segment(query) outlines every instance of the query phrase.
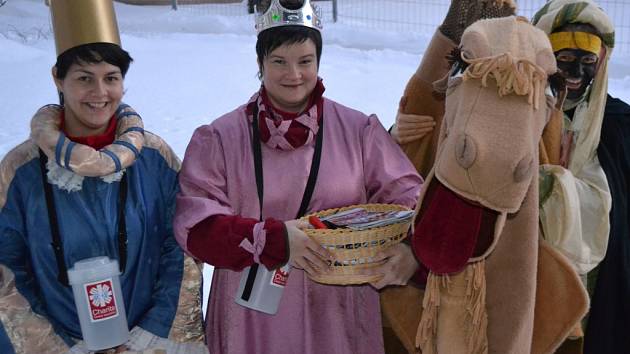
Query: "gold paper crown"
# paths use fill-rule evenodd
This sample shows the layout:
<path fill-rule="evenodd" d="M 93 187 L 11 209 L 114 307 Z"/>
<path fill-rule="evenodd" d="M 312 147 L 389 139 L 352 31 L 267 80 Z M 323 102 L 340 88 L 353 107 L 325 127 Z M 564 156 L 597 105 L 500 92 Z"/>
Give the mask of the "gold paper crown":
<path fill-rule="evenodd" d="M 55 35 L 56 50 L 57 56 L 70 49 L 81 45 L 93 43 L 111 43 L 120 46 L 121 44 L 117 23 L 112 0 L 50 0 L 50 5 L 54 35 Z"/>
<path fill-rule="evenodd" d="M 281 5 L 279 0 L 272 0 L 266 12 L 262 14 L 257 12 L 256 19 L 256 23 L 255 27 L 258 33 L 270 28 L 291 25 L 297 25 L 309 27 L 321 31 L 322 27 L 321 19 L 319 8 L 311 4 L 310 0 L 305 0 L 301 8 L 294 10 L 288 9 Z"/>

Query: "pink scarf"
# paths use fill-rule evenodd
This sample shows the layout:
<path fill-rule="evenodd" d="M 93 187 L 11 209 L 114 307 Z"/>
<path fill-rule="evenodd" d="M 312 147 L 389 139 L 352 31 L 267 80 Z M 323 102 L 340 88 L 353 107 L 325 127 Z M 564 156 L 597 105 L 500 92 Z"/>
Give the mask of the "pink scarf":
<path fill-rule="evenodd" d="M 319 129 L 319 124 L 322 114 L 323 98 L 322 96 L 325 89 L 320 78 L 317 83 L 312 93 L 306 108 L 302 113 L 296 113 L 284 112 L 274 107 L 268 97 L 264 86 L 251 98 L 247 108 L 248 116 L 252 116 L 256 104 L 258 108 L 258 117 L 261 140 L 270 147 L 287 151 L 295 149 L 312 142 Z"/>

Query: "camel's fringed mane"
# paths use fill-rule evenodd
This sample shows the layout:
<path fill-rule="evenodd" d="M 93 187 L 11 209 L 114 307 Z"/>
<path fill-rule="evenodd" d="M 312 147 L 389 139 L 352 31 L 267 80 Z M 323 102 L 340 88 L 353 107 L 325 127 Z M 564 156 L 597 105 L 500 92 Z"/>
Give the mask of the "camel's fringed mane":
<path fill-rule="evenodd" d="M 499 96 L 505 96 L 513 93 L 523 96 L 528 95 L 528 104 L 533 104 L 535 109 L 539 108 L 541 98 L 544 94 L 544 90 L 546 86 L 547 74 L 541 67 L 526 59 L 518 59 L 513 57 L 509 52 L 490 57 L 471 59 L 466 58 L 463 51 L 461 55 L 463 61 L 469 64 L 463 75 L 463 80 L 480 79 L 483 87 L 487 87 L 488 78 L 494 79 L 497 83 Z"/>

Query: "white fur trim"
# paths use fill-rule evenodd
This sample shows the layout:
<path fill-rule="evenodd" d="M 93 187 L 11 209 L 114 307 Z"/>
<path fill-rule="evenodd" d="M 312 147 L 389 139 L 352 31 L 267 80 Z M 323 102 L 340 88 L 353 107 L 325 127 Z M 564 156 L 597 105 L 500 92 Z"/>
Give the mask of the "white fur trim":
<path fill-rule="evenodd" d="M 84 177 L 73 172 L 63 168 L 51 160 L 48 160 L 46 167 L 47 167 L 47 178 L 48 182 L 56 186 L 60 189 L 70 192 L 81 191 Z M 105 183 L 111 183 L 120 181 L 125 171 L 126 170 L 100 177 Z"/>
<path fill-rule="evenodd" d="M 48 160 L 46 166 L 48 171 L 47 176 L 48 182 L 54 185 L 63 190 L 70 192 L 78 191 L 82 189 L 82 185 L 84 177 L 76 174 L 71 171 L 65 169 L 56 164 L 53 160 Z"/>
<path fill-rule="evenodd" d="M 104 182 L 109 183 L 117 182 L 121 180 L 123 175 L 125 171 L 125 169 L 121 170 L 123 171 L 116 172 L 105 176 L 102 176 L 101 178 Z"/>

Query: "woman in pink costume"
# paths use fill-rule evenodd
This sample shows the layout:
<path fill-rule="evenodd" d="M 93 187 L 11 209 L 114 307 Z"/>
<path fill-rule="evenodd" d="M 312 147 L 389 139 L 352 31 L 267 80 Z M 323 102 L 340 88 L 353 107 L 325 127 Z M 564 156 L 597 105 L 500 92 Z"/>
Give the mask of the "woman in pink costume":
<path fill-rule="evenodd" d="M 394 203 L 414 207 L 422 180 L 375 116 L 368 116 L 324 97 L 324 86 L 318 72 L 322 46 L 320 20 L 308 0 L 290 3 L 274 0 L 257 18 L 258 38 L 256 48 L 262 85 L 260 89 L 242 106 L 195 131 L 186 152 L 181 173 L 175 225 L 177 240 L 189 254 L 215 267 L 206 320 L 207 342 L 211 353 L 384 353 L 378 288 L 391 284 L 405 284 L 419 267 L 408 245 L 400 244 L 377 256 L 385 262 L 377 271 L 385 276 L 371 286 L 331 286 L 313 282 L 306 276 L 327 271 L 331 255 L 301 231 L 306 225 L 294 219 L 304 213 L 362 203 Z M 243 269 L 255 263 L 273 270 L 288 263 L 292 267 L 277 314 L 270 315 L 240 306 L 234 300 Z"/>

